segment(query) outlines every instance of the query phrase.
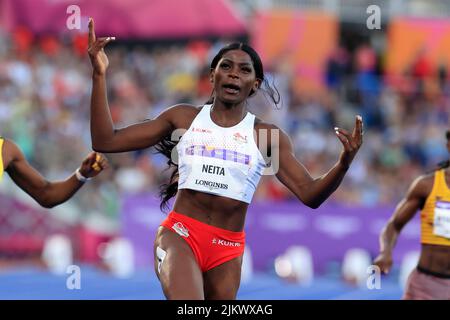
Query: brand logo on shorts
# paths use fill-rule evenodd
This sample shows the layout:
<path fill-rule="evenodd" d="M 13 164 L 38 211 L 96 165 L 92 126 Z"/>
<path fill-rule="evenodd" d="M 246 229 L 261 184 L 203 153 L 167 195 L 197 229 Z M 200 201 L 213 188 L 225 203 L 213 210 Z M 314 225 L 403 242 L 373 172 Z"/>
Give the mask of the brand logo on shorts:
<path fill-rule="evenodd" d="M 213 238 L 212 242 L 213 243 L 211 244 L 224 246 L 229 247 L 240 247 L 241 245 L 241 243 L 237 242 L 225 241 L 227 240 Z"/>
<path fill-rule="evenodd" d="M 172 227 L 172 229 L 174 229 L 176 233 L 180 235 L 180 236 L 187 237 L 189 236 L 189 232 L 187 228 L 185 227 L 184 226 L 181 222 L 176 222 Z"/>

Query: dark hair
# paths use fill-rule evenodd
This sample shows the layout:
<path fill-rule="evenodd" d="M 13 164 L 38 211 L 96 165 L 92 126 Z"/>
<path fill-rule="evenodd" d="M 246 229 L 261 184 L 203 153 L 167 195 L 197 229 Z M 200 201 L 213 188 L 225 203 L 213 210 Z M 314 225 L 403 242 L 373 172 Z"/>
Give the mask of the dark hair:
<path fill-rule="evenodd" d="M 225 53 L 232 50 L 241 50 L 247 53 L 252 60 L 256 75 L 256 78 L 261 80 L 260 90 L 262 85 L 264 85 L 265 89 L 263 89 L 277 106 L 280 101 L 280 95 L 277 89 L 274 85 L 270 85 L 268 81 L 265 77 L 262 62 L 257 52 L 253 48 L 246 44 L 242 43 L 232 43 L 220 49 L 213 59 L 210 66 L 211 69 L 215 69 L 218 63 Z M 163 211 L 168 208 L 168 201 L 175 196 L 178 190 L 178 165 L 172 161 L 171 157 L 172 153 L 172 149 L 176 146 L 176 142 L 171 140 L 171 135 L 168 135 L 154 147 L 156 150 L 168 158 L 167 164 L 169 165 L 169 170 L 171 167 L 175 167 L 170 175 L 169 182 L 162 185 L 161 186 L 159 195 L 161 200 L 160 209 Z M 214 101 L 214 91 L 210 98 L 206 103 L 211 105 Z M 251 91 L 250 96 L 256 92 Z"/>
<path fill-rule="evenodd" d="M 168 135 L 158 143 L 155 147 L 156 151 L 162 154 L 167 158 L 168 158 L 167 162 L 168 168 L 165 170 L 170 170 L 173 166 L 174 168 L 170 174 L 170 177 L 168 183 L 161 184 L 160 189 L 159 196 L 161 200 L 160 207 L 161 211 L 165 211 L 165 209 L 168 209 L 168 202 L 171 198 L 175 196 L 178 190 L 178 165 L 172 161 L 172 157 L 171 156 L 173 148 L 176 146 L 176 142 L 171 139 L 171 135 Z"/>
<path fill-rule="evenodd" d="M 450 160 L 444 160 L 446 161 L 442 161 L 438 163 L 437 164 L 436 166 L 433 170 L 429 171 L 432 172 L 448 168 L 450 165 Z"/>
<path fill-rule="evenodd" d="M 259 90 L 264 85 L 263 91 L 268 94 L 272 101 L 276 106 L 280 101 L 280 95 L 278 90 L 272 82 L 272 86 L 268 81 L 264 74 L 264 70 L 263 65 L 261 59 L 256 51 L 250 46 L 244 43 L 235 42 L 222 47 L 220 50 L 215 56 L 211 62 L 210 69 L 215 69 L 223 55 L 229 51 L 236 50 L 241 50 L 247 53 L 251 58 L 257 79 L 261 80 L 261 84 Z M 212 104 L 214 101 L 214 91 L 210 98 L 207 102 L 207 104 Z M 250 93 L 250 97 L 255 93 L 253 90 Z"/>
<path fill-rule="evenodd" d="M 439 162 L 433 170 L 434 171 L 435 171 L 448 168 L 449 166 L 450 168 L 450 159 L 446 160 Z M 445 134 L 447 140 L 450 140 L 450 130 L 447 130 Z"/>

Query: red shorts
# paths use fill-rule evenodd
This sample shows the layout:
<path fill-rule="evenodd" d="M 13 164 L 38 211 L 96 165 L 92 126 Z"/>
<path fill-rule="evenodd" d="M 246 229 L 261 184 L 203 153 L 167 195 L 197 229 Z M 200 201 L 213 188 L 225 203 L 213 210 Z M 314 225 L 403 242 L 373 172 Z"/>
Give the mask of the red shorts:
<path fill-rule="evenodd" d="M 235 232 L 212 226 L 201 222 L 197 220 L 181 214 L 171 211 L 165 220 L 161 224 L 161 225 L 178 234 L 186 241 L 191 248 L 202 272 L 205 272 L 217 266 L 244 254 L 245 240 L 245 232 Z"/>

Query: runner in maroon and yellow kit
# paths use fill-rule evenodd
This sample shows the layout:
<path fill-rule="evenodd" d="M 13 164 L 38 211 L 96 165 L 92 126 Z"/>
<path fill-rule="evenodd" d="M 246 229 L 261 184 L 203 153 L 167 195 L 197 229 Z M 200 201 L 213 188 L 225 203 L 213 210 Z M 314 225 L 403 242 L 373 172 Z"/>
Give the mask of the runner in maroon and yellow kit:
<path fill-rule="evenodd" d="M 388 273 L 392 265 L 392 252 L 399 234 L 406 223 L 421 209 L 421 240 L 422 248 L 419 262 L 417 267 L 409 277 L 403 299 L 450 299 L 450 177 L 450 171 L 448 161 L 433 173 L 421 176 L 414 180 L 406 196 L 398 205 L 393 215 L 383 230 L 380 237 L 380 255 L 375 259 L 374 263 L 379 266 L 382 272 Z M 447 148 L 450 153 L 450 129 L 446 132 Z"/>

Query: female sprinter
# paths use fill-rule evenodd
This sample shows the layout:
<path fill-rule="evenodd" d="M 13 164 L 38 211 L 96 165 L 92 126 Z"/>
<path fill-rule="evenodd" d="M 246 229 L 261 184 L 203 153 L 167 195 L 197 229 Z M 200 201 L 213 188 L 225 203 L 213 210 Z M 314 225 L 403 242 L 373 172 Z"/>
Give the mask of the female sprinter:
<path fill-rule="evenodd" d="M 166 155 L 170 155 L 166 138 L 171 136 L 174 131 L 186 130 L 176 147 L 178 158 L 178 173 L 174 174 L 164 194 L 163 203 L 176 194 L 176 198 L 172 210 L 158 230 L 154 246 L 155 269 L 165 295 L 169 299 L 235 299 L 240 283 L 241 265 L 245 241 L 244 224 L 247 209 L 260 178 L 266 168 L 266 162 L 259 149 L 259 134 L 254 137 L 254 132 L 267 132 L 267 150 L 278 150 L 278 169 L 274 171 L 278 179 L 306 205 L 313 208 L 319 207 L 338 187 L 362 143 L 362 119 L 357 115 L 353 134 L 336 127 L 336 134 L 344 147 L 337 163 L 324 176 L 314 179 L 295 157 L 289 137 L 277 127 L 258 119 L 246 109 L 247 99 L 259 90 L 262 84 L 267 86 L 260 57 L 252 48 L 244 44 L 236 43 L 223 47 L 211 62 L 210 79 L 214 87 L 211 102 L 201 107 L 184 104 L 175 105 L 167 109 L 154 119 L 119 129 L 114 128 L 108 105 L 105 74 L 108 66 L 108 59 L 104 51 L 104 46 L 115 38 L 96 38 L 92 18 L 89 23 L 89 47 L 88 51 L 93 69 L 93 81 L 91 105 L 91 133 L 93 149 L 100 152 L 123 152 L 145 148 L 159 144 Z M 278 102 L 269 87 L 274 103 Z M 277 133 L 280 139 L 272 139 Z"/>
<path fill-rule="evenodd" d="M 445 161 L 433 172 L 419 176 L 412 182 L 405 197 L 400 201 L 391 217 L 380 234 L 380 253 L 373 263 L 384 273 L 389 273 L 393 263 L 392 254 L 399 235 L 403 228 L 414 216 L 420 209 L 421 231 L 421 251 L 418 263 L 409 276 L 402 299 L 409 300 L 450 300 L 450 175 L 450 161 Z M 450 153 L 450 129 L 446 133 L 446 147 Z"/>

